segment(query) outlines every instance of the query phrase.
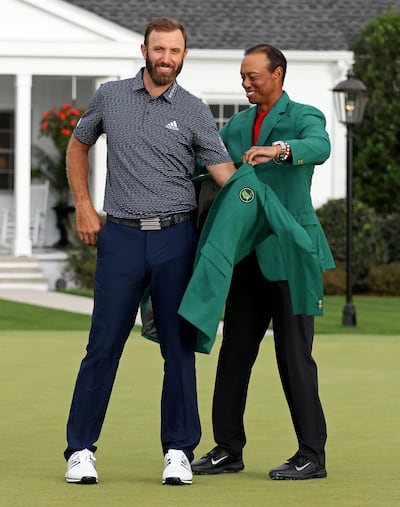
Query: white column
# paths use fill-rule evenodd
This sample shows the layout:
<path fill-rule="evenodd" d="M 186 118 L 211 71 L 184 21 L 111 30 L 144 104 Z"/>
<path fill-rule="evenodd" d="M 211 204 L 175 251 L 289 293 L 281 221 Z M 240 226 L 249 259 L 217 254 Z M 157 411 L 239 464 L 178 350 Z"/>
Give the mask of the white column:
<path fill-rule="evenodd" d="M 19 256 L 32 256 L 32 244 L 30 238 L 30 196 L 31 174 L 31 99 L 32 77 L 30 74 L 20 74 L 16 76 L 15 85 L 15 130 L 16 134 L 15 141 L 15 173 L 14 177 L 15 187 L 15 205 L 16 227 L 14 243 L 14 255 Z"/>
<path fill-rule="evenodd" d="M 105 189 L 106 173 L 107 169 L 106 164 L 107 152 L 106 143 L 106 138 L 103 134 L 97 141 L 92 150 L 93 151 L 91 160 L 92 164 L 91 184 L 92 198 L 95 209 L 100 213 L 103 209 L 104 193 Z M 109 81 L 119 79 L 115 77 L 100 78 L 96 79 L 94 84 L 96 89 L 103 83 Z"/>
<path fill-rule="evenodd" d="M 102 212 L 103 208 L 105 187 L 106 175 L 107 168 L 106 167 L 107 150 L 106 145 L 106 136 L 102 135 L 97 141 L 93 149 L 92 157 L 91 161 L 92 165 L 91 183 L 92 191 L 91 189 L 93 203 L 95 208 L 98 212 Z"/>

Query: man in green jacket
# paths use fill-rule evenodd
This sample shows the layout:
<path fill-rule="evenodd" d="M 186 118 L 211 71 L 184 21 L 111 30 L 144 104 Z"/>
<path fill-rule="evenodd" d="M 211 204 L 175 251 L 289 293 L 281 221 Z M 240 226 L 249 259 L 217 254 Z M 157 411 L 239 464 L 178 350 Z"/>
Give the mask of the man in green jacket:
<path fill-rule="evenodd" d="M 288 274 L 277 237 L 272 233 L 235 267 L 225 309 L 223 340 L 219 356 L 214 392 L 212 415 L 214 436 L 217 446 L 200 459 L 192 463 L 192 471 L 197 474 L 215 474 L 223 472 L 238 472 L 244 468 L 242 453 L 246 438 L 243 421 L 248 387 L 252 368 L 257 356 L 260 344 L 272 319 L 277 361 L 283 388 L 291 414 L 299 449 L 282 465 L 269 471 L 271 479 L 299 479 L 322 478 L 327 476 L 325 461 L 326 423 L 318 392 L 317 368 L 312 355 L 314 332 L 314 316 L 305 314 L 295 314 L 288 283 Z M 221 136 L 236 166 L 244 162 L 253 166 L 257 177 L 272 189 L 285 207 L 310 236 L 322 271 L 334 268 L 334 262 L 324 234 L 312 205 L 310 191 L 314 166 L 322 163 L 330 156 L 330 142 L 325 127 L 325 116 L 314 107 L 293 102 L 283 90 L 287 59 L 278 49 L 268 45 L 259 45 L 246 50 L 241 66 L 242 85 L 250 103 L 256 106 L 234 115 L 221 131 Z M 309 289 L 304 286 L 304 298 Z"/>

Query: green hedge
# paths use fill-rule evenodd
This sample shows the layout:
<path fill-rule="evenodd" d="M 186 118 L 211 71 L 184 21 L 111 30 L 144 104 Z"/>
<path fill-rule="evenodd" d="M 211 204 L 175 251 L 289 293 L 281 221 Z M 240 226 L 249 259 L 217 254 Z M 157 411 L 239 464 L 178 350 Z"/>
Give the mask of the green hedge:
<path fill-rule="evenodd" d="M 374 293 L 384 295 L 400 295 L 400 214 L 381 215 L 359 201 L 353 200 L 353 221 L 352 225 L 353 235 L 352 262 L 353 291 L 360 293 Z M 324 274 L 324 286 L 326 294 L 345 294 L 346 279 L 346 199 L 329 200 L 325 205 L 318 209 L 317 213 L 325 232 L 337 265 L 337 269 Z"/>
<path fill-rule="evenodd" d="M 392 296 L 396 296 L 400 295 L 400 262 L 396 262 L 390 264 L 377 266 L 373 265 L 370 266 L 369 272 L 366 278 L 366 283 L 372 292 L 378 295 Z"/>

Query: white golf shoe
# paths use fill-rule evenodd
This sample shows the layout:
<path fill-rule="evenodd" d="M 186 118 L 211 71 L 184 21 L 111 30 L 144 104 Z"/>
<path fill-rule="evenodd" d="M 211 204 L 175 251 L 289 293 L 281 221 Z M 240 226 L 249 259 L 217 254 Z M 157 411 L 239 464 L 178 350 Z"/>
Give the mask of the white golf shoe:
<path fill-rule="evenodd" d="M 83 449 L 72 454 L 68 460 L 67 465 L 67 471 L 65 476 L 67 483 L 86 484 L 96 484 L 98 481 L 98 474 L 94 464 L 96 460 L 92 452 L 87 449 Z"/>
<path fill-rule="evenodd" d="M 171 449 L 165 454 L 164 463 L 164 469 L 162 477 L 162 483 L 165 485 L 188 485 L 192 484 L 192 472 L 190 464 L 184 452 L 180 450 Z"/>

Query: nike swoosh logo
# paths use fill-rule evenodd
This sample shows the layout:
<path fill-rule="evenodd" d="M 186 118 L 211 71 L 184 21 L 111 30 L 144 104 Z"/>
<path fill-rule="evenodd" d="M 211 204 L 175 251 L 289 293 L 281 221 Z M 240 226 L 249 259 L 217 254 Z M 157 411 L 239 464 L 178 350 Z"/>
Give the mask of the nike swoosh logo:
<path fill-rule="evenodd" d="M 297 471 L 299 472 L 302 471 L 311 464 L 311 462 L 307 462 L 305 465 L 298 467 L 299 466 L 295 465 L 296 472 Z"/>
<path fill-rule="evenodd" d="M 228 456 L 226 455 L 222 457 L 216 460 L 215 461 L 212 457 L 211 460 L 211 464 L 214 466 L 218 464 L 224 460 L 228 458 Z"/>

